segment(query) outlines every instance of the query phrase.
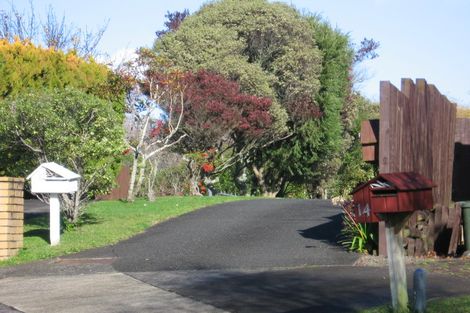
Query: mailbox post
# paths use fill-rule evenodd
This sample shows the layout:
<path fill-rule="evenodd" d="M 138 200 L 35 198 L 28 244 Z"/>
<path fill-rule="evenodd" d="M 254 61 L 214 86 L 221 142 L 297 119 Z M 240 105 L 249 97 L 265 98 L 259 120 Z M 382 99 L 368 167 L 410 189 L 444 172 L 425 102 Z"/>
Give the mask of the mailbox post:
<path fill-rule="evenodd" d="M 77 192 L 80 175 L 77 174 L 54 162 L 50 162 L 42 164 L 31 173 L 26 179 L 31 180 L 31 193 L 38 193 L 49 194 L 50 214 L 50 241 L 51 247 L 60 243 L 60 207 L 59 194 L 66 193 L 72 193 Z"/>
<path fill-rule="evenodd" d="M 433 209 L 432 188 L 435 186 L 431 180 L 419 174 L 412 172 L 404 172 L 402 173 L 395 173 L 381 174 L 369 181 L 355 188 L 352 193 L 355 204 L 354 214 L 357 222 L 377 222 L 381 220 L 385 221 L 387 250 L 389 267 L 390 285 L 394 312 L 398 312 L 407 308 L 408 300 L 403 243 L 401 232 L 402 227 L 413 211 L 418 210 Z"/>
<path fill-rule="evenodd" d="M 50 224 L 49 222 L 50 230 L 50 242 L 51 246 L 59 245 L 60 241 L 60 209 L 59 194 L 53 193 L 51 193 L 49 198 L 50 212 Z"/>

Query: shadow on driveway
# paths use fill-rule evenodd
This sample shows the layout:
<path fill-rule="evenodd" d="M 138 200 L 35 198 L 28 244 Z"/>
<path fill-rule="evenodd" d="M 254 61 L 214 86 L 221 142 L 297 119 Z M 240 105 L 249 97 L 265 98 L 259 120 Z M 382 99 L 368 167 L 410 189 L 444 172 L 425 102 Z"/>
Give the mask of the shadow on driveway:
<path fill-rule="evenodd" d="M 259 271 L 187 271 L 144 273 L 127 273 L 135 278 L 150 284 L 232 312 L 250 313 L 261 312 L 305 313 L 310 312 L 355 312 L 362 309 L 390 303 L 390 294 L 387 268 L 359 267 L 343 266 L 341 267 L 317 267 L 281 270 Z M 460 295 L 470 286 L 470 282 L 454 277 L 443 276 L 430 274 L 428 293 L 429 298 Z M 408 273 L 408 288 L 412 287 L 412 268 Z"/>
<path fill-rule="evenodd" d="M 319 225 L 306 229 L 299 231 L 299 234 L 305 238 L 316 240 L 335 246 L 341 246 L 338 242 L 339 237 L 338 236 L 342 226 L 342 213 L 338 213 L 340 214 L 333 215 L 326 217 L 329 221 Z"/>

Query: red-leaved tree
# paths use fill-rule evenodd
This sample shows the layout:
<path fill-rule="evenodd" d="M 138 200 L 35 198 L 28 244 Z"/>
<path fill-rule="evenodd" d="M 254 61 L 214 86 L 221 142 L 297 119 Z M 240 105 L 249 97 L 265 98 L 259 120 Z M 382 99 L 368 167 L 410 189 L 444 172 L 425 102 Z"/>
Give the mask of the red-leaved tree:
<path fill-rule="evenodd" d="M 263 140 L 273 121 L 270 111 L 272 99 L 245 94 L 240 91 L 240 86 L 236 82 L 227 80 L 223 76 L 203 70 L 196 73 L 186 73 L 184 80 L 185 89 L 184 94 L 185 100 L 184 123 L 182 128 L 188 136 L 183 140 L 181 148 L 183 152 L 189 154 L 198 151 L 215 151 L 214 164 L 215 168 L 210 171 L 202 171 L 190 157 L 188 164 L 192 177 L 193 193 L 199 193 L 197 183 L 200 179 L 201 174 L 215 174 L 243 158 L 256 143 Z"/>

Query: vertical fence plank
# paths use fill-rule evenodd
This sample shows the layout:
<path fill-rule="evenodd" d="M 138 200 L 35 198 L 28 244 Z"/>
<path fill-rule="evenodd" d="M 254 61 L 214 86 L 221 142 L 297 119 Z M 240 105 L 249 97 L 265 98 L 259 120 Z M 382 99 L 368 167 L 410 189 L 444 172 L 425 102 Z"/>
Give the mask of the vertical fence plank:
<path fill-rule="evenodd" d="M 391 83 L 387 81 L 380 81 L 380 115 L 381 119 L 379 139 L 380 144 L 379 147 L 379 173 L 386 173 L 390 172 L 390 119 L 390 89 Z"/>
<path fill-rule="evenodd" d="M 431 125 L 432 138 L 431 143 L 433 147 L 438 147 L 441 141 L 440 137 L 442 136 L 440 115 L 442 108 L 439 101 L 438 96 L 437 90 L 434 85 L 429 85 L 428 87 L 430 105 L 430 109 L 432 113 L 430 119 Z M 431 177 L 434 182 L 439 182 L 442 178 L 442 174 L 443 168 L 440 166 L 442 161 L 442 149 L 433 149 L 433 156 L 432 172 L 433 176 Z M 440 198 L 441 188 L 433 188 L 433 198 L 435 201 Z"/>
<path fill-rule="evenodd" d="M 413 142 L 414 138 L 413 123 L 415 115 L 413 111 L 415 106 L 411 105 L 412 101 L 414 86 L 414 82 L 410 79 L 402 79 L 401 86 L 402 93 L 405 104 L 403 108 L 403 116 L 404 140 L 406 144 L 403 153 L 403 171 L 413 171 L 413 149 L 414 151 Z"/>
<path fill-rule="evenodd" d="M 395 86 L 390 84 L 389 113 L 389 127 L 390 131 L 389 136 L 389 143 L 390 147 L 389 152 L 389 162 L 390 166 L 389 168 L 389 172 L 397 172 L 399 168 L 399 160 L 401 157 L 398 150 L 399 148 L 399 134 L 401 129 L 400 124 L 398 118 L 399 113 L 398 100 L 398 91 Z"/>
<path fill-rule="evenodd" d="M 98 200 L 123 200 L 127 199 L 128 190 L 130 181 L 130 170 L 129 166 L 123 166 L 115 180 L 116 187 L 111 190 L 108 194 L 104 195 L 99 195 L 95 198 Z"/>
<path fill-rule="evenodd" d="M 447 141 L 449 153 L 446 166 L 447 170 L 446 185 L 448 189 L 447 193 L 445 195 L 444 201 L 450 205 L 452 198 L 452 182 L 454 157 L 455 147 L 454 139 L 455 135 L 457 108 L 455 104 L 451 103 L 446 99 L 451 112 L 449 114 L 451 118 L 450 124 L 448 128 L 448 141 Z"/>
<path fill-rule="evenodd" d="M 450 144 L 448 140 L 452 140 L 453 135 L 450 132 L 452 127 L 450 117 L 449 115 L 453 114 L 451 111 L 451 105 L 439 92 L 436 96 L 439 102 L 439 105 L 442 109 L 437 115 L 445 116 L 445 119 L 440 118 L 441 126 L 441 134 L 439 140 L 442 146 L 440 150 L 440 163 L 439 163 L 441 174 L 441 180 L 439 183 L 439 203 L 444 206 L 450 206 L 450 198 L 446 195 L 451 193 L 450 184 L 448 184 L 448 177 L 451 173 L 452 169 L 447 168 L 447 160 L 449 155 L 449 151 L 454 149 L 454 143 Z"/>
<path fill-rule="evenodd" d="M 451 226 L 452 232 L 450 242 L 449 244 L 448 255 L 455 255 L 457 251 L 458 243 L 460 232 L 461 217 L 462 211 L 460 205 L 457 203 L 454 208 L 454 220 Z"/>

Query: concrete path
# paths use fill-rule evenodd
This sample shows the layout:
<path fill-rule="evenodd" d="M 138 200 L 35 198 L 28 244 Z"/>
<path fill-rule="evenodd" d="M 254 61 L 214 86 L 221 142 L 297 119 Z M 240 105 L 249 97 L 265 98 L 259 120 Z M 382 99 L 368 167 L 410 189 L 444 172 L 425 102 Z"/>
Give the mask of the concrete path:
<path fill-rule="evenodd" d="M 144 313 L 163 312 L 225 312 L 216 308 L 143 283 L 129 276 L 119 273 L 98 273 L 79 276 L 58 276 L 6 278 L 1 282 L 2 289 L 1 298 L 4 303 L 12 304 L 17 309 L 24 312 L 39 313 L 60 313 L 64 312 L 81 313 L 98 312 L 102 313 L 123 312 L 140 312 Z"/>
<path fill-rule="evenodd" d="M 0 312 L 97 312 L 345 312 L 353 312 L 359 309 L 389 302 L 388 269 L 383 267 L 358 267 L 353 265 L 358 255 L 344 252 L 336 243 L 340 224 L 340 210 L 325 201 L 311 200 L 256 200 L 219 205 L 199 210 L 156 226 L 142 234 L 113 246 L 87 251 L 62 258 L 14 267 L 0 269 L 0 307 Z M 430 273 L 429 277 L 430 297 L 456 295 L 470 293 L 470 280 Z"/>

